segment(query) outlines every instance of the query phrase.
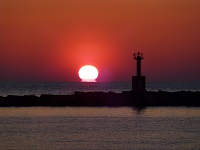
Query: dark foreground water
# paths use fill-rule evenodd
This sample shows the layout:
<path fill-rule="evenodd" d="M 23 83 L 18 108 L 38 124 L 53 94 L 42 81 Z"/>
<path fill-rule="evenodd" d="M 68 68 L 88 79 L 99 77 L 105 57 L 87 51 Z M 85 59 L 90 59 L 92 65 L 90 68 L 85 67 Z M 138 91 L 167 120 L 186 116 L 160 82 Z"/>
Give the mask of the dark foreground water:
<path fill-rule="evenodd" d="M 151 107 L 146 109 L 140 110 L 129 107 L 114 108 L 98 107 L 63 107 L 59 108 L 43 107 L 17 108 L 13 107 L 14 108 L 0 108 L 0 149 L 25 149 L 43 149 L 47 150 L 56 149 L 113 149 L 131 150 L 129 149 L 142 150 L 147 149 L 158 150 L 162 149 L 169 150 L 177 149 L 186 150 L 195 150 L 200 149 L 200 108 L 172 107 L 159 107 L 155 108 Z"/>

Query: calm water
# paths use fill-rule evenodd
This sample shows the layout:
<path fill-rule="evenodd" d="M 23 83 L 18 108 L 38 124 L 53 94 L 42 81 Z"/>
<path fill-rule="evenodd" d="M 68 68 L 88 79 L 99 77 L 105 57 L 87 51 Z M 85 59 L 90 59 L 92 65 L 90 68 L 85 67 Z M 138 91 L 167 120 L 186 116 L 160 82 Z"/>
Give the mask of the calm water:
<path fill-rule="evenodd" d="M 0 94 L 1 96 L 14 95 L 36 95 L 38 96 L 42 94 L 73 94 L 75 90 L 76 91 L 102 91 L 106 92 L 111 91 L 119 93 L 123 91 L 130 91 L 131 89 L 131 82 L 99 82 L 93 83 L 73 82 L 0 82 Z M 167 91 L 178 91 L 182 90 L 189 91 L 187 90 L 194 91 L 200 91 L 200 83 L 159 83 L 151 82 L 153 83 L 148 83 L 146 84 L 147 90 L 152 91 L 164 90 Z"/>
<path fill-rule="evenodd" d="M 186 150 L 191 149 L 200 149 L 200 108 L 170 107 L 159 107 L 155 108 L 151 107 L 143 110 L 138 110 L 128 107 L 115 108 L 97 107 L 87 108 L 89 107 L 63 107 L 59 108 L 55 107 L 41 107 L 19 108 L 12 107 L 10 108 L 4 108 L 0 107 L 0 149 L 51 149 L 121 149 L 125 150 L 134 149 L 138 150 L 149 149 L 157 150 L 164 149 L 168 150 L 179 149 Z M 23 95 L 58 94 L 73 94 L 74 91 L 109 91 L 118 92 L 131 90 L 131 82 L 94 83 L 83 83 L 61 82 L 0 82 L 0 95 L 5 96 L 10 94 L 15 95 Z M 200 91 L 200 83 L 147 83 L 147 90 L 154 91 L 160 90 L 173 91 L 187 90 L 194 91 Z"/>
<path fill-rule="evenodd" d="M 200 148 L 200 108 L 171 107 L 159 107 L 155 108 L 151 107 L 143 110 L 138 110 L 128 107 L 115 108 L 97 107 L 87 108 L 89 107 L 66 107 L 58 108 L 44 107 L 16 108 L 0 108 L 0 149 L 48 149 L 116 149 L 131 150 L 129 149 L 142 150 L 147 149 L 158 150 L 162 149 L 169 150 L 177 149 L 186 150 L 196 150 Z"/>

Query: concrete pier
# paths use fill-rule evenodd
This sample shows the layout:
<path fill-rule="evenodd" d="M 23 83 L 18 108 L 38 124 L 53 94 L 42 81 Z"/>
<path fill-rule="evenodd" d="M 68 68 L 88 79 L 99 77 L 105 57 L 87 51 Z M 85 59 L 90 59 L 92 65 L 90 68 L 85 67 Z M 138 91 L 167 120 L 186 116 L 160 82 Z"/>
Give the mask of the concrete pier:
<path fill-rule="evenodd" d="M 150 106 L 189 106 L 200 107 L 200 92 L 181 91 L 173 92 L 157 91 L 159 92 L 141 92 L 123 91 L 122 93 L 106 92 L 108 93 L 102 92 L 80 92 L 76 91 L 73 95 L 42 95 L 38 96 L 30 95 L 19 96 L 13 95 L 9 95 L 5 97 L 0 96 L 0 107 L 12 107 L 10 106 L 19 107 L 44 106 L 50 106 L 54 107 L 65 106 L 98 106 L 100 107 L 105 106 L 109 107 L 136 106 L 141 106 L 145 107 Z"/>

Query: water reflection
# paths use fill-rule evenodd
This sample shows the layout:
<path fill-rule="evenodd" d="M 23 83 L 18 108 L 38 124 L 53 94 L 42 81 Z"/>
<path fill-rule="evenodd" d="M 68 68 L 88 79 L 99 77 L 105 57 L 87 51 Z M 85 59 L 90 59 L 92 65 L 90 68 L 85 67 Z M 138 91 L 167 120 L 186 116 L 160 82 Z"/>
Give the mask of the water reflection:
<path fill-rule="evenodd" d="M 136 114 L 140 115 L 145 113 L 145 111 L 146 107 L 132 107 L 133 113 Z"/>
<path fill-rule="evenodd" d="M 61 149 L 91 149 L 96 150 L 100 148 L 103 149 L 122 149 L 126 150 L 133 149 L 139 150 L 144 149 L 163 149 L 163 146 L 166 150 L 177 149 L 185 150 L 190 149 L 199 149 L 200 130 L 199 126 L 200 122 L 200 108 L 170 107 L 133 108 L 129 107 L 112 108 L 104 107 L 41 107 L 17 108 L 11 107 L 13 108 L 0 108 L 0 149 Z"/>
<path fill-rule="evenodd" d="M 177 117 L 199 117 L 200 115 L 200 108 L 177 107 L 6 107 L 4 108 L 0 108 L 0 117 L 7 117 L 11 116 L 16 117 L 46 117 L 56 116 L 75 117 L 133 117 L 139 114 L 139 115 L 157 117 L 172 117 L 170 116 Z"/>

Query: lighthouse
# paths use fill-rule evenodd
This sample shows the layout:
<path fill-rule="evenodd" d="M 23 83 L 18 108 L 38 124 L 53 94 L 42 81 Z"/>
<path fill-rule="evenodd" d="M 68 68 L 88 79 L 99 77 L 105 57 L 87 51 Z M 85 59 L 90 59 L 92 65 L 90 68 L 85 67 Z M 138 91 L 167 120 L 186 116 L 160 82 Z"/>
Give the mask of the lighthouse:
<path fill-rule="evenodd" d="M 146 91 L 145 84 L 145 79 L 146 77 L 141 75 L 141 62 L 143 58 L 144 60 L 143 54 L 139 52 L 138 53 L 134 53 L 134 59 L 137 61 L 136 66 L 136 76 L 132 76 L 132 91 L 137 92 L 142 92 Z"/>

